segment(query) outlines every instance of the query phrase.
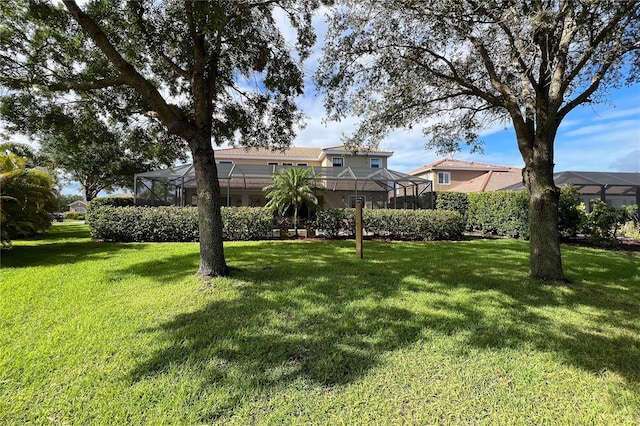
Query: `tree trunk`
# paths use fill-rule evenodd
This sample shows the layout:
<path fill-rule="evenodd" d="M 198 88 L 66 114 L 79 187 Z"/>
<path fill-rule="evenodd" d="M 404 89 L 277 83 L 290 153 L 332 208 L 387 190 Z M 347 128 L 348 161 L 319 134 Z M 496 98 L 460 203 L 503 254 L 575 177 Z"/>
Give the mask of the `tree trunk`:
<path fill-rule="evenodd" d="M 523 172 L 524 183 L 529 192 L 530 198 L 529 210 L 530 238 L 530 276 L 535 279 L 550 281 L 563 281 L 564 277 L 561 258 L 558 224 L 559 189 L 555 185 L 553 179 L 553 156 L 545 142 L 537 141 L 531 158 L 525 158 L 525 168 Z"/>
<path fill-rule="evenodd" d="M 223 243 L 223 227 L 220 202 L 220 189 L 216 165 L 210 135 L 200 131 L 189 143 L 191 148 L 197 185 L 200 253 L 200 266 L 197 274 L 206 279 L 228 275 L 229 271 L 225 261 Z"/>

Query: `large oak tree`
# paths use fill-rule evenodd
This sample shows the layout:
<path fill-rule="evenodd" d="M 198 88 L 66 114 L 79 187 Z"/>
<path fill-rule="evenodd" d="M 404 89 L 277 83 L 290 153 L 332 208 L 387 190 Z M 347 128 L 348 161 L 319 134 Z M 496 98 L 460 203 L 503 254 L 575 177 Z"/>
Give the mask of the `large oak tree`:
<path fill-rule="evenodd" d="M 553 180 L 555 136 L 562 120 L 579 105 L 599 101 L 607 88 L 637 82 L 640 65 L 640 2 L 611 0 L 450 0 L 428 1 L 394 0 L 345 0 L 336 3 L 316 80 L 326 93 L 326 106 L 330 117 L 337 120 L 354 113 L 363 118 L 351 140 L 355 145 L 376 144 L 393 129 L 422 126 L 428 139 L 427 147 L 435 147 L 441 152 L 459 150 L 461 141 L 478 148 L 478 134 L 482 128 L 497 122 L 510 122 L 515 130 L 518 148 L 524 161 L 523 181 L 530 194 L 530 274 L 534 279 L 564 280 L 558 234 L 558 192 Z"/>
<path fill-rule="evenodd" d="M 59 94 L 72 98 L 89 96 L 117 118 L 132 114 L 156 120 L 164 125 L 168 132 L 183 139 L 190 149 L 196 173 L 200 235 L 200 274 L 206 277 L 226 275 L 229 271 L 224 257 L 220 206 L 220 192 L 213 145 L 231 141 L 246 146 L 289 146 L 301 116 L 296 110 L 295 97 L 302 92 L 303 80 L 301 63 L 314 41 L 311 19 L 317 0 L 222 0 L 216 1 L 92 0 L 81 6 L 70 0 L 63 0 L 64 9 L 43 0 L 19 0 L 6 7 L 0 20 L 0 84 L 19 93 L 47 99 Z M 297 45 L 292 47 L 281 32 L 279 16 L 297 30 Z"/>

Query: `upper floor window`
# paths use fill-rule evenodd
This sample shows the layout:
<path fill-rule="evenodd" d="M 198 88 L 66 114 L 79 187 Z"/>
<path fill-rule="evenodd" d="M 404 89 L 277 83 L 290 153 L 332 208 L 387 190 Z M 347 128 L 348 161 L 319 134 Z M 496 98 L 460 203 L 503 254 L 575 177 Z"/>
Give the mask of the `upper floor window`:
<path fill-rule="evenodd" d="M 370 167 L 373 168 L 381 168 L 382 166 L 382 160 L 379 158 L 371 158 L 370 161 Z"/>
<path fill-rule="evenodd" d="M 438 184 L 443 185 L 450 185 L 451 181 L 451 176 L 450 172 L 438 172 Z"/>
<path fill-rule="evenodd" d="M 341 157 L 332 157 L 332 161 L 333 167 L 344 167 L 344 159 Z"/>

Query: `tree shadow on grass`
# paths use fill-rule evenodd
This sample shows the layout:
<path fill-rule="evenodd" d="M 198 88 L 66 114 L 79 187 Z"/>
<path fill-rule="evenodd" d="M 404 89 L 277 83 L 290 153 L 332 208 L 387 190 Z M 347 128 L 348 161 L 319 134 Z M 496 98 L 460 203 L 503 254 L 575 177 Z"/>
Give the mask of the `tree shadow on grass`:
<path fill-rule="evenodd" d="M 127 256 L 122 252 L 143 250 L 142 246 L 134 244 L 88 242 L 69 242 L 53 243 L 37 245 L 25 245 L 15 246 L 7 252 L 2 254 L 2 268 L 18 268 L 38 266 L 52 266 L 66 264 L 71 264 L 88 260 L 120 255 Z"/>
<path fill-rule="evenodd" d="M 17 268 L 39 266 L 52 266 L 64 264 L 70 264 L 97 258 L 114 256 L 124 251 L 139 250 L 144 247 L 135 244 L 103 243 L 91 241 L 87 226 L 83 223 L 66 223 L 55 224 L 46 232 L 30 238 L 16 240 L 11 250 L 2 253 L 2 268 Z"/>
<path fill-rule="evenodd" d="M 356 260 L 350 242 L 280 244 L 276 243 L 228 245 L 226 252 L 231 265 L 239 268 L 234 277 L 236 297 L 226 300 L 214 300 L 198 311 L 182 314 L 147 332 L 161 332 L 167 346 L 140 363 L 129 375 L 132 382 L 166 372 L 170 366 L 187 365 L 201 373 L 202 386 L 223 386 L 230 391 L 226 404 L 215 409 L 201 420 L 206 421 L 222 416 L 242 397 L 241 390 L 283 386 L 294 382 L 333 386 L 353 382 L 376 366 L 384 354 L 426 339 L 433 333 L 464 336 L 467 347 L 501 349 L 525 346 L 560 355 L 563 361 L 595 374 L 605 370 L 622 375 L 633 391 L 640 394 L 640 336 L 638 329 L 640 285 L 630 277 L 615 275 L 614 270 L 629 270 L 636 258 L 610 257 L 605 253 L 581 250 L 569 252 L 564 266 L 575 281 L 570 285 L 541 283 L 528 279 L 528 247 L 523 242 L 493 241 L 488 243 L 413 244 L 395 243 L 369 243 L 365 248 L 365 260 Z M 597 319 L 595 327 L 563 321 L 561 316 L 545 315 L 550 310 L 576 310 L 582 307 L 592 310 L 594 317 L 581 313 L 585 320 Z M 179 274 L 186 259 L 166 259 L 165 275 L 170 278 Z M 403 305 L 407 297 L 425 299 L 425 310 Z M 608 328 L 617 329 L 615 336 L 606 334 Z M 151 263 L 145 270 L 153 274 Z M 617 282 L 606 281 L 613 276 Z"/>

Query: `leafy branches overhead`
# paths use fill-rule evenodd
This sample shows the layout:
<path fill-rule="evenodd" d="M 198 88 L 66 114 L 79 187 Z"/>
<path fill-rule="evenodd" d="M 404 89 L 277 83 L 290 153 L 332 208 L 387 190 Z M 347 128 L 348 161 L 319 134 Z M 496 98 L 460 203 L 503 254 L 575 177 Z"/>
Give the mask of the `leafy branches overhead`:
<path fill-rule="evenodd" d="M 428 2 L 406 1 L 348 1 L 335 10 L 324 49 L 324 58 L 315 79 L 326 91 L 326 105 L 332 119 L 340 119 L 352 113 L 362 116 L 361 128 L 352 136 L 357 144 L 380 141 L 392 128 L 422 126 L 429 139 L 428 145 L 444 152 L 459 149 L 459 140 L 478 148 L 478 130 L 496 121 L 511 120 L 517 126 L 534 131 L 545 131 L 543 120 L 548 119 L 557 124 L 578 104 L 597 101 L 598 88 L 638 82 L 640 38 L 639 4 L 635 2 L 600 1 L 593 2 L 551 1 L 546 7 L 537 2 L 521 1 L 448 1 Z M 624 79 L 622 72 L 631 70 Z"/>
<path fill-rule="evenodd" d="M 41 147 L 39 152 L 49 159 L 54 167 L 61 171 L 66 179 L 80 183 L 87 202 L 97 196 L 100 191 L 121 188 L 132 188 L 134 174 L 149 170 L 164 165 L 170 165 L 178 158 L 185 160 L 184 143 L 174 136 L 167 135 L 163 128 L 148 121 L 144 126 L 139 123 L 121 123 L 105 120 L 97 109 L 86 101 L 81 101 L 62 104 L 39 104 L 24 98 L 14 98 L 3 103 L 1 111 L 4 117 L 9 117 L 11 122 L 10 129 L 31 135 L 40 141 Z"/>
<path fill-rule="evenodd" d="M 191 130 L 186 122 L 206 119 L 196 114 L 196 90 L 217 112 L 205 118 L 212 123 L 216 142 L 234 141 L 239 130 L 242 143 L 286 146 L 293 136 L 289 129 L 300 123 L 302 117 L 296 110 L 293 98 L 302 92 L 302 73 L 299 61 L 307 57 L 315 36 L 309 23 L 317 2 L 280 1 L 276 2 L 232 1 L 211 2 L 93 1 L 82 8 L 72 1 L 63 2 L 70 13 L 47 2 L 23 0 L 16 2 L 2 22 L 0 65 L 0 85 L 17 90 L 28 88 L 30 94 L 45 97 L 52 91 L 72 91 L 82 93 L 111 111 L 142 114 L 154 110 L 152 116 L 164 123 L 172 133 L 185 137 Z M 280 7 L 298 30 L 299 58 L 294 60 L 272 14 L 275 7 Z M 264 126 L 265 119 L 283 123 L 279 126 Z M 99 89 L 109 88 L 108 93 Z"/>
<path fill-rule="evenodd" d="M 421 126 L 427 139 L 426 147 L 442 152 L 458 151 L 462 141 L 474 149 L 480 149 L 479 130 L 500 123 L 511 123 L 515 131 L 517 146 L 524 160 L 523 181 L 530 195 L 531 277 L 544 280 L 563 280 L 558 230 L 559 192 L 553 181 L 555 136 L 562 121 L 577 105 L 598 101 L 605 88 L 640 81 L 640 2 L 607 0 L 586 1 L 564 0 L 537 1 L 529 0 L 448 0 L 428 2 L 408 0 L 343 0 L 335 10 L 328 33 L 323 58 L 315 78 L 326 94 L 325 105 L 331 118 L 338 120 L 354 113 L 363 119 L 350 141 L 355 145 L 375 145 L 393 129 Z"/>

